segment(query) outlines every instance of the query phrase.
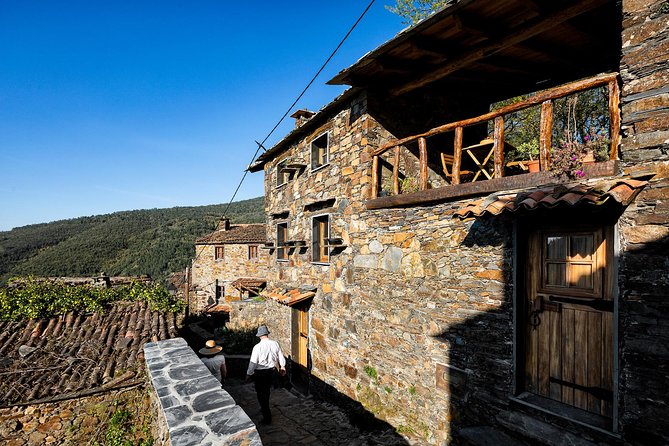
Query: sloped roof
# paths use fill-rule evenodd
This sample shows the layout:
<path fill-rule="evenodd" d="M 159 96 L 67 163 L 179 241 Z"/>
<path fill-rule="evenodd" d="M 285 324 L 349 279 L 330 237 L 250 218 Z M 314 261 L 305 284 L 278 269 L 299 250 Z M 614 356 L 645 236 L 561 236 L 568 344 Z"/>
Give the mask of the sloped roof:
<path fill-rule="evenodd" d="M 195 244 L 229 244 L 266 243 L 266 230 L 264 224 L 239 224 L 237 225 L 231 225 L 228 230 L 217 230 L 203 237 L 196 239 Z"/>
<path fill-rule="evenodd" d="M 590 184 L 581 183 L 572 185 L 559 185 L 512 193 L 492 194 L 487 197 L 472 202 L 455 212 L 454 217 L 464 218 L 488 215 L 499 215 L 505 212 L 532 211 L 543 208 L 551 208 L 562 205 L 569 206 L 583 205 L 600 206 L 608 202 L 612 201 L 624 206 L 629 205 L 648 182 L 631 179 L 615 179 L 617 180 L 601 181 Z"/>
<path fill-rule="evenodd" d="M 0 321 L 0 406 L 4 406 L 62 398 L 87 391 L 104 390 L 142 378 L 145 371 L 142 348 L 145 343 L 177 337 L 177 314 L 150 310 L 145 302 L 118 302 L 102 313 L 80 314 L 72 312 L 53 318 L 10 322 Z"/>
<path fill-rule="evenodd" d="M 239 278 L 230 284 L 236 288 L 240 290 L 252 288 L 257 288 L 264 287 L 267 283 L 266 279 L 256 278 Z"/>

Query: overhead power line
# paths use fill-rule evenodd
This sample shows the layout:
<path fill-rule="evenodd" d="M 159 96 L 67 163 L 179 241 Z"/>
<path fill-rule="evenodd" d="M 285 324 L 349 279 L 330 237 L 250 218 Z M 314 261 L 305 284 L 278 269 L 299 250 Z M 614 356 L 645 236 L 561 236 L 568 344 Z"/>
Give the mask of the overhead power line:
<path fill-rule="evenodd" d="M 360 22 L 374 3 L 376 0 L 371 0 L 365 9 L 329 56 L 302 91 L 267 135 L 259 144 L 256 140 L 258 147 L 253 156 L 249 165 L 255 160 L 261 148 L 265 151 L 264 144 L 270 137 L 283 121 L 321 73 L 340 48 Z M 224 215 L 226 215 L 229 208 L 242 185 L 248 173 L 246 169 L 240 181 L 224 211 Z"/>

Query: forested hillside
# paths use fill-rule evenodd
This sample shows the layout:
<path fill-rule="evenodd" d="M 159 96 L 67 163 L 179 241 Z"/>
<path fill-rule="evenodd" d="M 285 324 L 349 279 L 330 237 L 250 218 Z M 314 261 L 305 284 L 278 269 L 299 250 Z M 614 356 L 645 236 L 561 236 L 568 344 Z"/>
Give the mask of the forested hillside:
<path fill-rule="evenodd" d="M 187 266 L 194 253 L 194 240 L 214 230 L 224 211 L 226 204 L 194 207 L 185 207 L 117 212 L 112 214 L 79 218 L 26 226 L 0 233 L 0 283 L 4 283 L 8 277 L 19 275 L 56 276 L 79 276 L 94 275 L 103 271 L 110 275 L 135 275 L 148 274 L 157 279 L 163 279 L 172 272 L 183 270 Z M 256 223 L 264 221 L 263 197 L 233 203 L 227 213 L 232 223 Z"/>

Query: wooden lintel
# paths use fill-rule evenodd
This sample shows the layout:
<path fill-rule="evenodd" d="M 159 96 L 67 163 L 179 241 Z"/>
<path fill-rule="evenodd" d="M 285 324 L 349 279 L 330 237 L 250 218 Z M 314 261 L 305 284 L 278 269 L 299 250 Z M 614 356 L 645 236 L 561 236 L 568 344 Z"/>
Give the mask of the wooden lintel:
<path fill-rule="evenodd" d="M 558 183 L 552 172 L 537 172 L 499 178 L 477 182 L 446 186 L 439 188 L 399 195 L 383 197 L 367 201 L 365 204 L 368 210 L 398 207 L 402 207 L 435 203 L 489 194 L 495 192 L 528 189 Z M 586 166 L 586 178 L 604 177 L 617 175 L 620 169 L 618 161 L 608 161 Z"/>
<path fill-rule="evenodd" d="M 443 78 L 477 60 L 498 52 L 508 47 L 524 41 L 547 30 L 555 27 L 579 15 L 605 4 L 608 0 L 581 0 L 566 8 L 528 22 L 520 29 L 510 30 L 507 35 L 497 39 L 483 43 L 451 60 L 440 67 L 392 91 L 392 95 L 400 95 L 411 91 Z"/>
<path fill-rule="evenodd" d="M 414 141 L 421 137 L 427 137 L 453 130 L 458 127 L 462 127 L 469 126 L 483 122 L 536 105 L 540 104 L 547 100 L 553 100 L 567 96 L 576 92 L 608 84 L 612 81 L 617 80 L 618 73 L 605 73 L 593 77 L 580 80 L 542 91 L 522 101 L 515 103 L 476 117 L 450 123 L 439 126 L 421 134 L 411 136 L 397 140 L 390 141 L 372 152 L 372 155 L 378 155 L 397 145 L 403 145 Z"/>

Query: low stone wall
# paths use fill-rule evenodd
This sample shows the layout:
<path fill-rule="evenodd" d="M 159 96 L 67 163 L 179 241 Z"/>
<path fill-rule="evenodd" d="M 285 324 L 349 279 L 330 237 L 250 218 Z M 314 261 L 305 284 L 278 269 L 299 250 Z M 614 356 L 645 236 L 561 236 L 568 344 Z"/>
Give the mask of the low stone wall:
<path fill-rule="evenodd" d="M 215 379 L 182 337 L 173 339 L 145 344 L 144 351 L 149 376 L 159 401 L 172 445 L 184 446 L 206 444 L 244 444 L 250 446 L 261 446 L 262 442 L 253 422 L 226 391 L 222 390 L 219 382 Z"/>

